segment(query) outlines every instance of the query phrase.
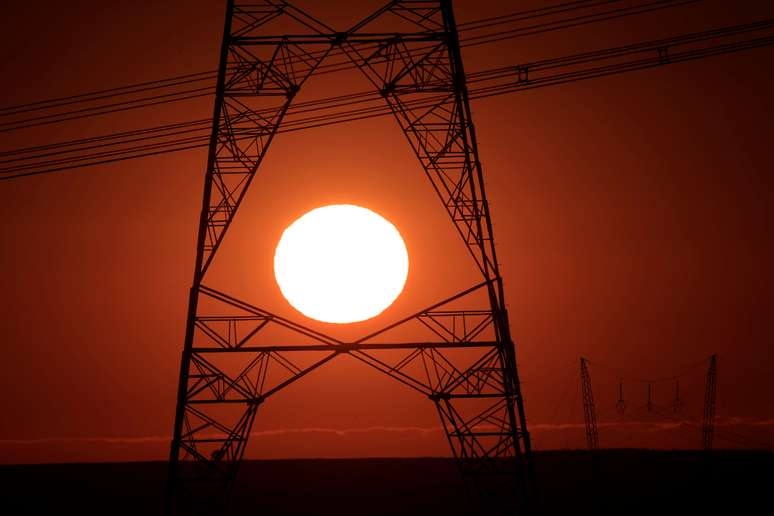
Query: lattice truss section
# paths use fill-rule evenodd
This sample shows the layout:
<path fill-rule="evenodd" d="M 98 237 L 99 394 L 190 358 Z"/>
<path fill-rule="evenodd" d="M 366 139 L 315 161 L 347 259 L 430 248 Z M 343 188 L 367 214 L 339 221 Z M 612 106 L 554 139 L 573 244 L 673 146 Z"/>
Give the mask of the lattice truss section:
<path fill-rule="evenodd" d="M 214 128 L 216 149 L 208 167 L 211 172 L 211 186 L 204 253 L 201 272 L 206 271 L 230 224 L 293 99 L 303 84 L 325 58 L 332 47 L 320 52 L 312 50 L 287 38 L 275 38 L 257 41 L 251 36 L 265 25 L 283 16 L 297 16 L 279 1 L 234 7 L 230 42 L 227 47 L 228 51 L 219 120 Z M 306 26 L 314 29 L 316 34 L 322 34 L 327 28 L 302 17 Z"/>
<path fill-rule="evenodd" d="M 397 34 L 375 46 L 367 41 L 357 42 L 351 38 L 345 43 L 349 58 L 356 64 L 388 103 L 438 195 L 485 276 L 489 279 L 496 268 L 492 262 L 491 233 L 486 222 L 489 216 L 487 205 L 481 194 L 482 184 L 476 184 L 481 179 L 470 114 L 466 112 L 466 100 L 461 94 L 465 79 L 460 60 L 453 57 L 458 45 L 456 31 L 449 31 L 449 21 L 438 1 L 416 2 L 395 2 L 355 27 L 354 34 L 367 29 L 387 15 L 401 19 L 411 32 Z"/>
<path fill-rule="evenodd" d="M 205 464 L 210 480 L 218 478 L 225 483 L 231 482 L 247 442 L 256 410 L 266 399 L 341 353 L 347 353 L 425 395 L 436 403 L 455 455 L 460 459 L 512 457 L 517 452 L 512 415 L 513 398 L 507 387 L 508 369 L 496 336 L 495 319 L 491 310 L 445 309 L 448 305 L 485 291 L 490 282 L 485 282 L 377 332 L 350 343 L 343 342 L 202 285 L 199 292 L 208 306 L 207 313 L 216 315 L 198 315 L 195 321 L 195 335 L 187 380 L 184 421 L 185 429 L 181 436 L 182 458 Z M 273 327 L 311 342 L 304 345 L 266 345 L 260 336 Z M 393 331 L 408 324 L 426 330 L 427 342 L 396 342 L 389 340 Z M 494 460 L 487 466 L 493 468 L 503 463 Z"/>
<path fill-rule="evenodd" d="M 234 7 L 221 63 L 223 67 L 210 152 L 196 268 L 182 363 L 175 432 L 172 445 L 168 499 L 184 498 L 191 512 L 222 500 L 232 486 L 259 407 L 268 398 L 344 352 L 428 397 L 435 405 L 452 450 L 467 481 L 485 498 L 498 491 L 528 491 L 529 441 L 493 241 L 451 6 L 447 1 L 393 1 L 346 32 L 337 32 L 283 1 L 261 0 Z M 203 279 L 270 145 L 300 88 L 330 54 L 357 66 L 386 100 L 483 277 L 481 283 L 358 340 L 345 342 L 269 312 L 205 285 Z M 288 36 L 266 36 L 269 24 L 285 20 L 299 29 Z M 408 327 L 426 338 L 405 343 L 392 335 Z M 291 344 L 293 336 L 305 344 Z"/>
<path fill-rule="evenodd" d="M 183 433 L 180 437 L 181 459 L 192 461 L 200 467 L 189 469 L 190 476 L 184 480 L 198 487 L 203 481 L 219 483 L 226 489 L 233 480 L 237 466 L 242 457 L 258 407 L 267 398 L 335 357 L 340 351 L 333 346 L 336 342 L 236 299 L 202 285 L 199 291 L 208 303 L 210 311 L 219 311 L 225 315 L 197 316 L 195 323 L 196 328 L 186 385 Z M 315 337 L 321 344 L 310 346 L 253 346 L 253 339 L 268 326 L 280 327 L 288 331 Z"/>
<path fill-rule="evenodd" d="M 489 298 L 489 289 L 494 282 L 486 281 L 381 331 L 359 340 L 351 355 L 421 393 L 434 402 L 453 453 L 469 484 L 481 494 L 483 499 L 505 499 L 502 492 L 514 492 L 527 475 L 524 460 L 526 433 L 519 421 L 524 419 L 519 410 L 521 402 L 513 357 L 508 351 L 514 349 L 502 336 L 496 309 L 456 309 L 459 304 L 478 303 Z M 425 343 L 392 344 L 388 342 L 390 331 L 405 325 L 424 327 L 432 341 Z"/>

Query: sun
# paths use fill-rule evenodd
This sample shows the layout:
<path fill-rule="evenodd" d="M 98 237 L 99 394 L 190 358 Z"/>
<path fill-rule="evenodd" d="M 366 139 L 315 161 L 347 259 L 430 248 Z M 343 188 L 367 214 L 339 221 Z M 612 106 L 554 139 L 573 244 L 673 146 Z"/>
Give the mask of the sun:
<path fill-rule="evenodd" d="M 319 207 L 306 213 L 285 229 L 276 248 L 274 259 L 275 278 L 283 295 L 292 306 L 307 317 L 323 322 L 344 324 L 367 320 L 379 314 L 392 304 L 402 291 L 407 278 L 409 263 L 406 245 L 395 226 L 378 214 L 360 206 L 342 204 Z"/>

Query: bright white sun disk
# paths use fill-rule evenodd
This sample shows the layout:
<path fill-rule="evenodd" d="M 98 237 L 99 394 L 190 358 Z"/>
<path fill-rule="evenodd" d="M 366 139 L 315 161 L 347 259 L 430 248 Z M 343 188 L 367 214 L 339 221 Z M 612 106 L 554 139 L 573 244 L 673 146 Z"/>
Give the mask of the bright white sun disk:
<path fill-rule="evenodd" d="M 308 317 L 319 321 L 335 323 L 350 323 L 372 318 L 390 306 L 402 291 L 408 274 L 408 255 L 404 241 L 394 225 L 372 211 L 355 205 L 329 205 L 312 210 L 295 221 L 283 232 L 275 252 L 274 263 L 275 277 L 283 295 L 293 307 Z"/>

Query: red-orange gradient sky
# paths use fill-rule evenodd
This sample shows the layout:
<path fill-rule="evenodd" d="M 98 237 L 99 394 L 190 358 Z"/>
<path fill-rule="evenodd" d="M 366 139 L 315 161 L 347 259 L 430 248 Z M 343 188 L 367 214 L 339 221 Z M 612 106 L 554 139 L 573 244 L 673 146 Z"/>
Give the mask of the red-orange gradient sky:
<path fill-rule="evenodd" d="M 537 449 L 584 446 L 577 376 L 578 356 L 589 356 L 600 415 L 601 446 L 696 447 L 700 431 L 651 414 L 617 420 L 613 412 L 619 375 L 625 377 L 627 402 L 634 408 L 645 404 L 645 380 L 682 373 L 683 418 L 696 422 L 702 409 L 704 358 L 719 353 L 719 424 L 739 442 L 718 438 L 717 446 L 774 445 L 773 339 L 774 249 L 771 226 L 774 197 L 772 49 L 765 49 L 476 101 L 473 108 L 530 424 Z M 171 428 L 206 153 L 198 150 L 0 183 L 0 409 L 0 463 L 64 461 L 165 459 Z M 270 258 L 283 228 L 306 210 L 329 203 L 357 203 L 379 212 L 399 228 L 409 248 L 411 267 L 404 295 L 377 322 L 384 323 L 469 285 L 465 252 L 393 119 L 384 118 L 278 136 L 212 272 L 226 291 L 283 314 L 292 314 L 273 281 Z M 222 28 L 223 1 L 112 2 L 84 1 L 73 4 L 49 1 L 3 5 L 0 20 L 1 107 L 216 68 Z M 257 418 L 248 458 L 449 455 L 433 406 L 396 382 L 343 356 L 265 404 Z M 673 10 L 464 50 L 468 72 L 773 17 L 774 8 L 768 1 L 736 3 L 712 0 Z M 84 136 L 210 116 L 212 98 L 144 111 L 0 134 L 0 151 Z M 333 26 L 346 28 L 381 4 L 373 1 L 305 2 L 297 3 Z M 457 20 L 462 22 L 538 6 L 547 2 L 457 1 Z M 346 78 L 309 83 L 304 94 L 313 97 L 364 89 L 365 83 Z M 671 406 L 673 383 L 657 382 L 654 401 L 662 407 Z"/>

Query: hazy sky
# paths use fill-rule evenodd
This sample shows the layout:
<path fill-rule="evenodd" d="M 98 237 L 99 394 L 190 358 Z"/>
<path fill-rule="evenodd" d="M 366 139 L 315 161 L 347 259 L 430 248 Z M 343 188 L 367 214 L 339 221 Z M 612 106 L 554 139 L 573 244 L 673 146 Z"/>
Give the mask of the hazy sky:
<path fill-rule="evenodd" d="M 774 159 L 771 149 L 774 79 L 768 68 L 774 51 L 770 48 L 476 101 L 472 104 L 528 414 L 537 448 L 584 446 L 577 374 L 578 356 L 588 356 L 600 413 L 602 446 L 697 447 L 700 430 L 642 411 L 649 379 L 660 411 L 671 410 L 675 375 L 680 374 L 685 419 L 700 420 L 707 356 L 719 353 L 719 422 L 742 443 L 774 443 L 774 395 L 768 384 L 774 373 L 772 313 L 774 291 L 772 217 Z M 171 431 L 206 152 L 192 151 L 0 183 L 0 334 L 0 462 L 165 459 Z M 271 256 L 283 228 L 307 209 L 334 202 L 366 205 L 388 218 L 404 234 L 411 262 L 406 290 L 380 322 L 389 322 L 470 285 L 459 267 L 468 258 L 394 120 L 383 118 L 278 136 L 261 169 L 212 275 L 232 293 L 283 314 L 293 314 L 272 280 Z M 49 1 L 3 5 L 0 20 L 0 99 L 8 106 L 216 68 L 224 6 L 221 1 L 104 3 L 94 0 L 73 4 Z M 343 356 L 261 407 L 248 457 L 447 455 L 449 451 L 431 403 L 391 380 Z M 468 72 L 773 17 L 774 9 L 769 2 L 733 3 L 710 0 L 673 10 L 464 50 Z M 0 151 L 98 134 L 211 116 L 211 97 L 147 110 L 1 134 Z M 372 11 L 380 2 L 298 2 L 334 27 L 345 27 Z M 484 18 L 546 3 L 457 1 L 458 22 Z M 350 78 L 308 83 L 308 98 L 363 90 L 366 83 Z M 614 413 L 619 377 L 623 379 L 630 416 L 621 422 Z M 738 445 L 718 437 L 717 446 Z"/>

